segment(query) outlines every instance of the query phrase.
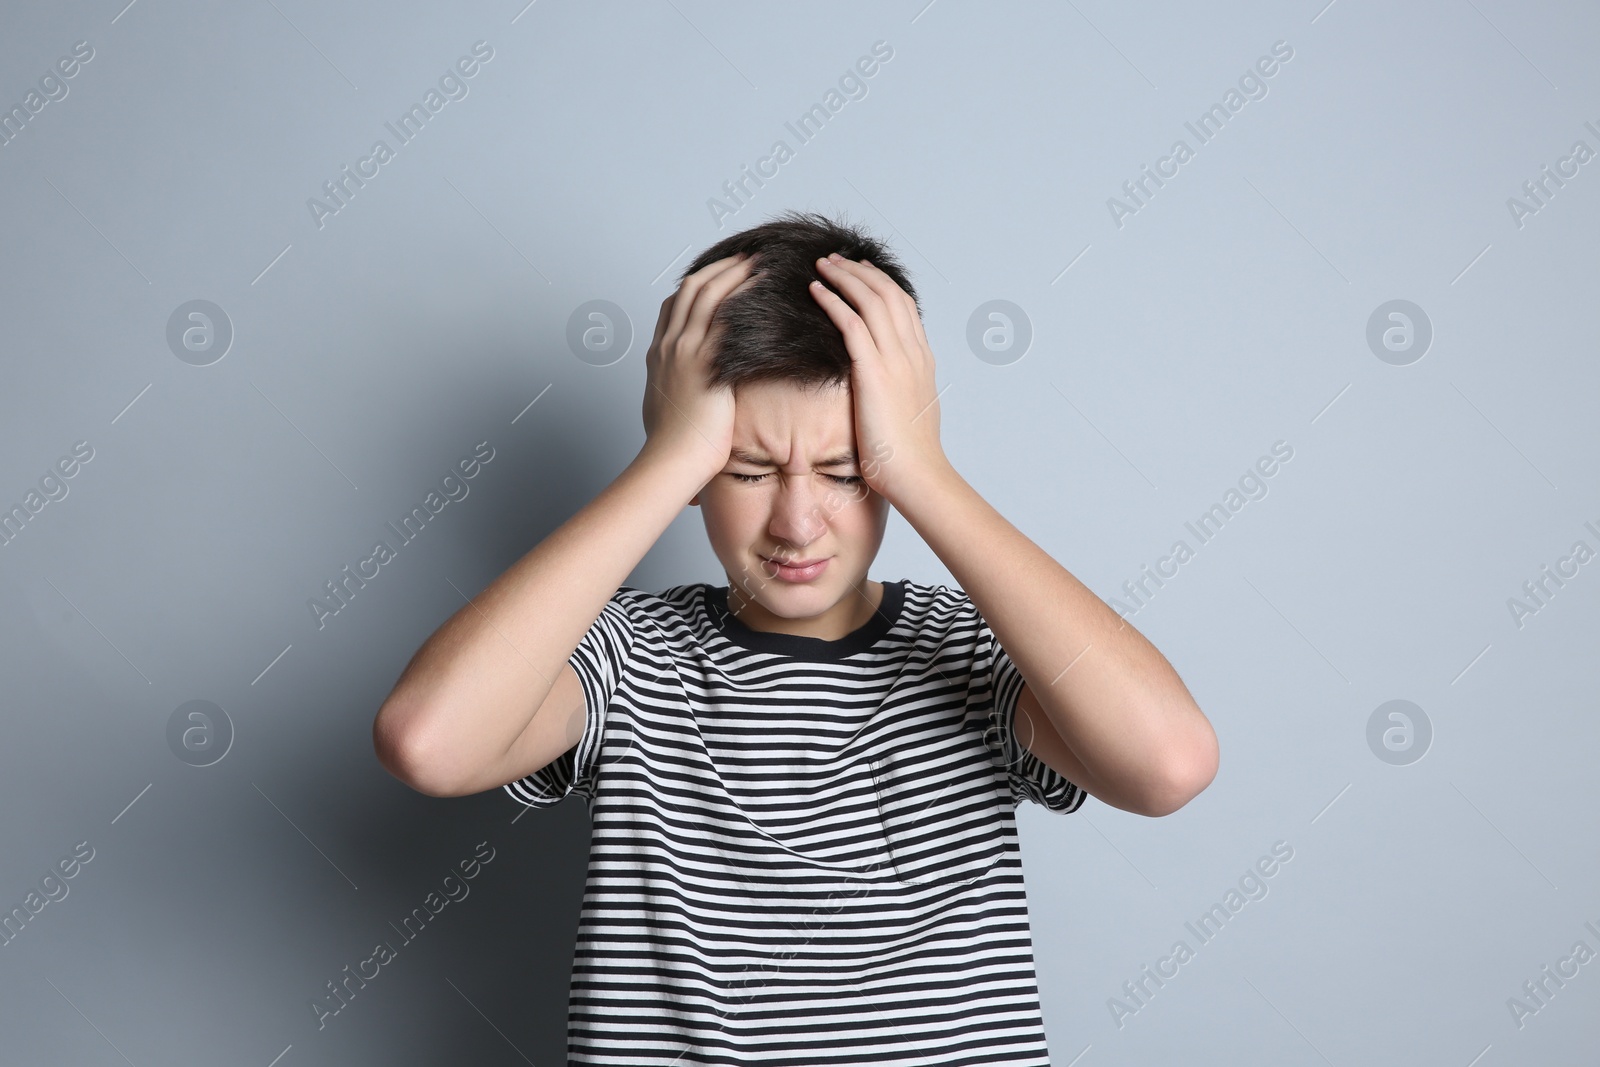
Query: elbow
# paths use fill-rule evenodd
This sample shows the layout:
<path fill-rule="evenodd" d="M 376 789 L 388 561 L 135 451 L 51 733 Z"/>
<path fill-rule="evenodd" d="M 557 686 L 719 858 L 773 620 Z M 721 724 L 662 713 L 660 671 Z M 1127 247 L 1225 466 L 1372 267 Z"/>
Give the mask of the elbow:
<path fill-rule="evenodd" d="M 386 702 L 375 718 L 372 733 L 374 752 L 379 764 L 391 775 L 415 791 L 431 797 L 445 797 L 457 795 L 449 786 L 427 770 L 434 765 L 418 742 L 416 729 L 403 728 L 401 722 L 413 717 Z"/>
<path fill-rule="evenodd" d="M 1214 779 L 1219 765 L 1219 752 L 1216 738 L 1208 723 L 1203 741 L 1197 744 L 1183 757 L 1172 760 L 1145 812 L 1149 817 L 1164 817 L 1181 809 L 1208 787 Z"/>

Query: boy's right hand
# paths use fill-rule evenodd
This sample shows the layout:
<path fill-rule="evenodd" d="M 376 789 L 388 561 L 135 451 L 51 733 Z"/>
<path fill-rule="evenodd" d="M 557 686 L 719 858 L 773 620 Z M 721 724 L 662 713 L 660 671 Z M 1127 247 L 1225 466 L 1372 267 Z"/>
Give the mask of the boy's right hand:
<path fill-rule="evenodd" d="M 751 279 L 753 258 L 742 254 L 716 261 L 683 279 L 681 287 L 663 301 L 651 344 L 646 355 L 647 377 L 642 414 L 647 439 L 646 448 L 693 457 L 705 468 L 708 480 L 726 464 L 732 443 L 734 420 L 734 396 L 730 387 L 709 388 L 710 356 L 714 347 L 713 314 L 721 301 Z"/>

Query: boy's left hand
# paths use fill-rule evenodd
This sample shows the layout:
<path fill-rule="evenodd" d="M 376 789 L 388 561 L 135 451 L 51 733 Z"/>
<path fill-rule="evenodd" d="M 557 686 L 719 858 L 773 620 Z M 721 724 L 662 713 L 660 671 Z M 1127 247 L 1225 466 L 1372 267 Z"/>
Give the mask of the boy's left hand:
<path fill-rule="evenodd" d="M 815 281 L 807 288 L 842 333 L 853 364 L 851 379 L 859 469 L 867 484 L 898 508 L 897 496 L 917 486 L 925 476 L 949 466 L 939 438 L 939 413 L 934 360 L 914 301 L 893 279 L 870 263 L 844 259 L 835 255 L 817 261 L 818 272 L 838 293 Z"/>

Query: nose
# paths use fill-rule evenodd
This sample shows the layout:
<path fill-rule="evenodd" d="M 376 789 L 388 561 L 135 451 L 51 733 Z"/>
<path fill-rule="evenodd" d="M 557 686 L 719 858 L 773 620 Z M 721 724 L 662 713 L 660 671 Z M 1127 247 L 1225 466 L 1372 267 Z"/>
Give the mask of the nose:
<path fill-rule="evenodd" d="M 768 533 L 777 541 L 795 550 L 799 558 L 804 558 L 803 549 L 822 535 L 827 530 L 823 511 L 818 505 L 818 492 L 813 474 L 795 476 L 780 474 L 778 488 L 774 498 Z"/>

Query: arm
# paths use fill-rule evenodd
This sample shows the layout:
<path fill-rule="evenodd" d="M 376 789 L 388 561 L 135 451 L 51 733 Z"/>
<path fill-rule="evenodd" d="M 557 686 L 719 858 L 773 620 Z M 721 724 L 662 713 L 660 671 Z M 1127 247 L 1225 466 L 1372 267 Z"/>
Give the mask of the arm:
<path fill-rule="evenodd" d="M 707 388 L 712 316 L 719 302 L 751 277 L 749 260 L 728 257 L 694 272 L 664 302 L 646 359 L 648 375 L 643 410 L 647 441 L 636 458 L 613 483 L 446 621 L 414 655 L 373 721 L 374 746 L 382 766 L 418 790 L 435 796 L 457 796 L 531 752 L 546 752 L 562 726 L 540 717 L 541 735 L 519 743 L 567 668 L 567 662 L 612 595 L 689 500 L 726 463 L 732 441 L 734 400 L 730 390 Z M 511 768 L 511 777 L 537 770 L 538 766 Z M 559 692 L 569 696 L 576 688 L 566 679 Z"/>
<path fill-rule="evenodd" d="M 1126 810 L 1159 816 L 1180 809 L 1213 779 L 1219 756 L 1214 730 L 1168 662 L 1142 635 L 990 506 L 951 466 L 939 443 L 934 361 L 915 301 L 886 274 L 870 264 L 831 257 L 816 264 L 827 286 L 814 283 L 810 291 L 844 336 L 851 358 L 858 451 L 888 456 L 883 463 L 863 466 L 862 476 L 904 516 L 960 583 L 1027 683 L 1018 702 L 1018 736 L 1037 755 L 1089 793 Z M 1040 710 L 1057 737 L 1052 738 L 1032 722 L 1032 709 Z"/>
<path fill-rule="evenodd" d="M 468 792 L 480 771 L 499 762 L 526 729 L 583 636 L 620 585 L 706 479 L 698 465 L 647 445 L 609 486 L 444 623 L 415 654 L 376 716 L 372 736 L 381 763 L 398 777 L 429 795 L 450 796 Z"/>
<path fill-rule="evenodd" d="M 1204 789 L 1215 775 L 1218 753 L 1214 731 L 1167 660 L 1148 640 L 989 505 L 951 466 L 912 489 L 896 505 L 965 590 L 1027 683 L 1018 699 L 1018 735 L 1036 755 L 1087 792 L 1116 807 L 1153 817 L 1172 813 Z M 1065 751 L 1042 732 L 1053 725 Z M 1033 722 L 1035 709 L 1043 711 L 1047 723 Z"/>

